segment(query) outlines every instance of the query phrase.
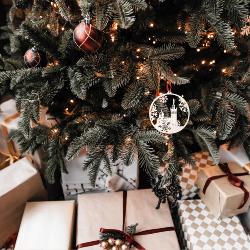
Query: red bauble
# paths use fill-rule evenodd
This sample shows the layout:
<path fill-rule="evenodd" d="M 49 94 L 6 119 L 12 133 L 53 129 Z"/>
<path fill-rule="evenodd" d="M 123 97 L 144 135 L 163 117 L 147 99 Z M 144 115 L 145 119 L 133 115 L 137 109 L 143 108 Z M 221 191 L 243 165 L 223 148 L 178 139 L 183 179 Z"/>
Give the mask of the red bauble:
<path fill-rule="evenodd" d="M 40 56 L 39 52 L 38 52 L 33 48 L 28 50 L 27 50 L 24 56 L 24 61 L 27 66 L 31 68 L 38 66 L 41 60 L 41 56 Z"/>
<path fill-rule="evenodd" d="M 84 22 L 84 21 L 79 24 L 76 27 L 74 31 L 73 36 L 74 41 L 79 48 L 85 51 L 91 52 L 95 52 L 96 51 L 100 48 L 102 44 L 103 38 L 102 32 L 94 27 L 93 25 Z"/>

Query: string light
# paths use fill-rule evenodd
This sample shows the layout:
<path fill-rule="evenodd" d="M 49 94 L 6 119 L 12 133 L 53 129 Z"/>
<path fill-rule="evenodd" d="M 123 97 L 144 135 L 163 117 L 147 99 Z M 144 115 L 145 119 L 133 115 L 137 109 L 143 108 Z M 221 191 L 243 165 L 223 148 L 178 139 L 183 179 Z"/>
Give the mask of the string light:
<path fill-rule="evenodd" d="M 154 27 L 154 23 L 152 21 L 149 25 L 150 28 L 153 28 Z"/>
<path fill-rule="evenodd" d="M 203 65 L 207 62 L 205 60 L 202 60 L 201 64 Z"/>
<path fill-rule="evenodd" d="M 176 76 L 178 75 L 174 73 L 174 76 Z"/>
<path fill-rule="evenodd" d="M 200 48 L 197 48 L 196 51 L 199 52 L 200 52 Z"/>
<path fill-rule="evenodd" d="M 156 41 L 153 41 L 153 44 L 156 44 Z"/>
<path fill-rule="evenodd" d="M 138 48 L 137 47 L 136 52 L 140 52 L 141 50 L 142 49 Z"/>
<path fill-rule="evenodd" d="M 149 37 L 148 39 L 150 42 L 151 38 L 151 37 Z"/>
<path fill-rule="evenodd" d="M 73 105 L 74 101 L 73 99 L 72 99 L 70 99 L 70 103 L 72 103 Z"/>
<path fill-rule="evenodd" d="M 47 24 L 47 28 L 50 29 L 51 25 L 50 27 L 50 24 Z"/>
<path fill-rule="evenodd" d="M 178 26 L 178 30 L 181 30 L 182 27 L 180 26 Z"/>
<path fill-rule="evenodd" d="M 212 62 L 211 60 L 209 64 L 211 65 L 215 63 L 215 60 L 212 60 Z"/>
<path fill-rule="evenodd" d="M 140 56 L 136 56 L 137 60 L 139 57 Z"/>
<path fill-rule="evenodd" d="M 115 37 L 112 33 L 110 36 L 111 37 L 111 41 L 114 42 L 115 41 Z"/>
<path fill-rule="evenodd" d="M 220 71 L 222 71 L 222 73 L 226 73 L 226 68 L 224 68 Z"/>
<path fill-rule="evenodd" d="M 138 80 L 141 78 L 138 76 L 135 78 Z"/>
<path fill-rule="evenodd" d="M 144 95 L 147 96 L 151 93 L 150 92 L 149 90 L 145 92 Z"/>
<path fill-rule="evenodd" d="M 63 27 L 60 29 L 63 31 L 66 29 Z"/>
<path fill-rule="evenodd" d="M 125 61 L 120 62 L 124 65 L 125 63 Z"/>
<path fill-rule="evenodd" d="M 226 53 L 227 53 L 227 50 L 225 48 L 223 52 Z"/>

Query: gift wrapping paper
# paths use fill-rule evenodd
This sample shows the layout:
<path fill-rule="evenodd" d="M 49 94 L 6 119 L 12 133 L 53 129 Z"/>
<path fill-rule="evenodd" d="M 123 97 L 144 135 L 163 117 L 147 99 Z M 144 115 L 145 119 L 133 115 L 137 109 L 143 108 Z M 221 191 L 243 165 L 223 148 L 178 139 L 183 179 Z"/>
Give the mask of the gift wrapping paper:
<path fill-rule="evenodd" d="M 194 166 L 187 164 L 184 167 L 180 175 L 180 185 L 182 189 L 182 198 L 183 200 L 187 199 L 191 199 L 197 195 L 198 193 L 198 189 L 196 185 L 195 184 L 197 177 L 198 170 L 205 167 L 213 165 L 213 161 L 209 153 L 204 151 L 204 152 L 193 153 L 193 158 L 195 162 Z"/>
<path fill-rule="evenodd" d="M 199 195 L 210 211 L 214 216 L 218 217 L 232 216 L 243 213 L 247 211 L 250 204 L 250 199 L 248 198 L 247 202 L 242 208 L 238 209 L 243 202 L 244 198 L 244 193 L 242 189 L 238 187 L 236 187 L 230 183 L 227 176 L 211 181 L 204 195 L 203 189 L 206 182 L 208 178 L 215 176 L 223 175 L 225 173 L 217 166 L 211 166 L 211 167 L 200 169 L 196 183 L 200 190 Z M 235 174 L 238 173 L 247 173 L 245 169 L 241 167 L 237 164 L 232 162 L 227 164 L 231 172 Z M 244 187 L 249 193 L 250 189 L 250 175 L 236 176 L 244 182 Z"/>
<path fill-rule="evenodd" d="M 243 146 L 241 145 L 237 147 L 234 147 L 229 149 L 227 144 L 222 144 L 224 145 L 221 145 L 219 150 L 220 160 L 221 163 L 234 162 L 243 167 L 245 167 L 250 173 L 250 161 Z"/>
<path fill-rule="evenodd" d="M 65 250 L 72 249 L 72 238 L 74 223 L 75 205 L 75 201 L 46 201 L 42 202 L 28 202 L 26 205 L 20 228 L 15 246 L 15 250 Z"/>
<path fill-rule="evenodd" d="M 179 214 L 182 228 L 184 233 L 184 237 L 186 241 L 187 248 L 190 250 L 250 250 L 250 242 L 242 226 L 238 217 L 236 216 L 229 218 L 218 219 L 211 214 L 204 203 L 200 200 L 184 200 L 179 202 Z"/>
<path fill-rule="evenodd" d="M 46 192 L 43 186 L 42 181 L 38 172 L 26 157 L 17 161 L 13 164 L 6 168 L 0 171 L 0 247 L 12 235 L 18 231 L 25 206 L 25 203 L 29 200 L 42 200 L 46 199 Z"/>
<path fill-rule="evenodd" d="M 116 162 L 112 163 L 112 176 L 108 175 L 110 174 L 105 170 L 103 161 L 100 166 L 100 170 L 97 177 L 95 186 L 92 186 L 89 180 L 88 171 L 83 171 L 83 165 L 87 158 L 87 153 L 83 150 L 78 157 L 70 161 L 66 161 L 67 171 L 68 169 L 68 174 L 62 172 L 62 184 L 64 195 L 66 199 L 76 199 L 78 194 L 90 192 L 102 192 L 109 191 L 108 185 L 108 181 L 111 177 L 115 180 L 115 176 L 119 175 L 119 182 L 123 181 L 121 187 L 120 185 L 120 190 L 127 190 L 136 189 L 139 183 L 138 162 L 137 156 L 134 160 L 131 165 L 127 166 L 124 165 L 122 160 L 118 159 Z"/>
<path fill-rule="evenodd" d="M 78 206 L 77 229 L 77 245 L 85 242 L 94 241 L 99 239 L 99 232 L 100 228 L 105 228 L 122 230 L 123 218 L 123 192 L 112 192 L 114 193 L 91 194 L 78 195 Z M 168 204 L 162 204 L 160 209 L 155 209 L 158 200 L 152 192 L 151 190 L 132 190 L 127 192 L 127 200 L 125 220 L 125 227 L 137 223 L 138 223 L 137 232 L 145 230 L 154 229 L 165 227 L 173 227 L 173 223 Z M 135 236 L 135 240 L 147 250 L 175 250 L 180 249 L 175 231 L 169 231 L 145 235 Z M 79 249 L 94 250 L 100 250 L 100 245 L 86 247 Z"/>

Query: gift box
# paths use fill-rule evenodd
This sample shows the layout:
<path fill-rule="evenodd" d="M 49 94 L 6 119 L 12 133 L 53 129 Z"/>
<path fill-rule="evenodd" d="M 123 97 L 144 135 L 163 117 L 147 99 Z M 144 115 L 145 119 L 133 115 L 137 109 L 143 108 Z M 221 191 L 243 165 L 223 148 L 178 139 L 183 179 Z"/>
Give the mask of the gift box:
<path fill-rule="evenodd" d="M 15 157 L 19 155 L 19 153 L 18 146 L 13 141 L 8 139 L 8 137 L 10 130 L 15 129 L 17 128 L 19 113 L 17 112 L 15 100 L 11 99 L 10 100 L 3 102 L 0 106 L 0 155 L 2 162 L 9 158 L 11 156 Z M 7 165 L 11 163 L 11 162 L 6 163 L 8 164 L 4 164 L 4 168 Z M 1 167 L 0 165 L 0 170 L 3 166 Z"/>
<path fill-rule="evenodd" d="M 186 241 L 187 248 L 190 250 L 199 250 L 203 249 L 208 250 L 223 250 L 221 249 L 231 250 L 235 249 L 240 250 L 245 250 L 250 249 L 250 243 L 246 234 L 242 226 L 238 217 L 236 216 L 229 218 L 218 219 L 210 213 L 205 204 L 200 200 L 186 200 L 184 201 L 179 201 L 179 213 L 182 229 L 184 233 L 184 237 Z"/>
<path fill-rule="evenodd" d="M 66 166 L 69 173 L 62 173 L 62 185 L 64 193 L 65 199 L 76 199 L 78 193 L 79 194 L 89 192 L 99 192 L 112 191 L 127 190 L 136 189 L 139 183 L 138 162 L 137 156 L 132 163 L 128 166 L 124 165 L 123 160 L 119 159 L 111 165 L 112 175 L 109 174 L 105 168 L 104 164 L 102 161 L 96 180 L 95 186 L 92 186 L 88 175 L 88 171 L 83 171 L 83 167 L 84 163 L 87 159 L 87 155 L 86 151 L 82 151 L 79 156 L 74 159 L 70 161 L 66 161 Z"/>
<path fill-rule="evenodd" d="M 250 172 L 250 161 L 243 146 L 241 145 L 237 147 L 234 147 L 229 149 L 227 144 L 222 144 L 224 145 L 221 145 L 219 150 L 220 160 L 221 163 L 234 162 L 241 166 L 245 168 Z"/>
<path fill-rule="evenodd" d="M 201 169 L 199 171 L 196 183 L 200 190 L 199 194 L 204 203 L 206 204 L 212 214 L 217 217 L 233 216 L 239 214 L 243 213 L 247 211 L 250 204 L 249 194 L 250 188 L 250 176 L 246 170 L 237 164 L 232 162 L 232 163 L 219 164 L 218 166 L 213 166 Z"/>
<path fill-rule="evenodd" d="M 21 220 L 25 205 L 28 200 L 42 200 L 46 199 L 46 192 L 43 186 L 42 181 L 38 172 L 33 166 L 27 158 L 23 158 L 10 165 L 10 166 L 0 171 L 0 223 L 0 246 L 5 243 L 6 240 L 15 233 L 16 233 L 20 225 Z"/>
<path fill-rule="evenodd" d="M 21 224 L 16 243 L 15 250 L 39 250 L 43 249 L 50 250 L 65 250 L 72 249 L 72 236 L 74 223 L 74 219 L 75 205 L 74 201 L 47 201 L 43 202 L 28 202 L 26 205 Z"/>
<path fill-rule="evenodd" d="M 196 185 L 195 184 L 197 177 L 198 170 L 205 167 L 213 165 L 213 161 L 209 153 L 204 151 L 204 152 L 193 153 L 193 159 L 195 163 L 195 165 L 186 164 L 183 169 L 180 175 L 180 184 L 182 191 L 182 199 L 191 199 L 195 197 L 198 193 L 198 189 Z"/>
<path fill-rule="evenodd" d="M 249 210 L 245 213 L 244 213 L 239 216 L 243 226 L 244 226 L 244 227 L 246 231 L 249 235 L 249 239 L 250 237 L 250 207 Z"/>
<path fill-rule="evenodd" d="M 168 204 L 162 204 L 160 209 L 155 209 L 158 200 L 152 192 L 151 190 L 133 190 L 131 191 L 117 192 L 98 194 L 84 194 L 78 196 L 77 238 L 77 249 L 91 249 L 95 250 L 100 249 L 99 244 L 103 246 L 106 244 L 106 250 L 111 249 L 111 245 L 114 244 L 121 246 L 117 249 L 126 249 L 125 241 L 128 245 L 128 241 L 136 247 L 132 249 L 138 249 L 157 250 L 155 249 L 173 250 L 180 249 L 175 231 Z M 128 234 L 124 233 L 124 228 L 138 223 L 136 230 L 136 234 L 132 237 Z M 103 238 L 107 234 L 112 235 L 117 233 L 118 237 L 121 241 L 117 242 L 115 237 L 108 240 L 100 241 L 99 238 L 100 231 Z M 107 242 L 111 244 L 107 247 Z M 139 244 L 142 248 L 139 248 Z"/>

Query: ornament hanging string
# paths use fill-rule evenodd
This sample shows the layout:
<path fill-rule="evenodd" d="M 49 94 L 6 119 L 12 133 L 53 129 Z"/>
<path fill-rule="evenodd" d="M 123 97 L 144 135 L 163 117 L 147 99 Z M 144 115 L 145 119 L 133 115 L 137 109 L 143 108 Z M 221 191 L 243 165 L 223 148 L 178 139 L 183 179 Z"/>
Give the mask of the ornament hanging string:
<path fill-rule="evenodd" d="M 171 93 L 172 91 L 172 82 L 169 80 L 167 80 L 166 83 L 166 89 L 168 93 Z"/>

